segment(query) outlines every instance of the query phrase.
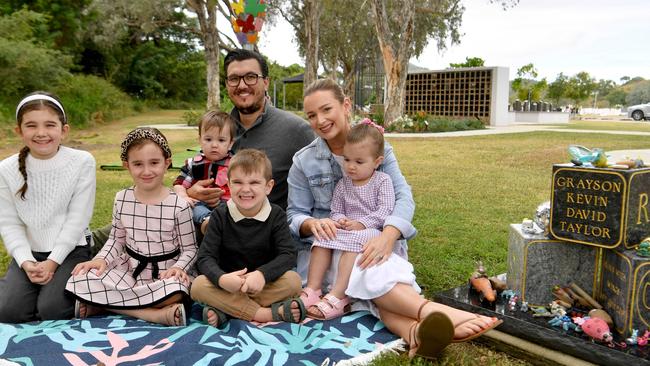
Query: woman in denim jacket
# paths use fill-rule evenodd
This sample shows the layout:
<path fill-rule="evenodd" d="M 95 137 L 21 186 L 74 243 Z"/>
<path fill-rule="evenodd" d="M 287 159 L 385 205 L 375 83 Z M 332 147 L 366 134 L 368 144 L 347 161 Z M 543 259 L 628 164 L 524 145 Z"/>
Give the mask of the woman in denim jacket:
<path fill-rule="evenodd" d="M 353 305 L 353 310 L 367 309 L 381 319 L 392 332 L 400 336 L 409 343 L 411 357 L 417 354 L 426 358 L 434 357 L 451 342 L 460 342 L 475 338 L 498 325 L 502 321 L 456 309 L 424 299 L 415 281 L 415 273 L 397 273 L 393 276 L 378 281 L 372 276 L 373 268 L 390 264 L 389 257 L 395 254 L 407 259 L 407 240 L 415 236 L 416 230 L 411 223 L 415 207 L 410 187 L 401 172 L 391 146 L 386 142 L 384 153 L 385 159 L 378 169 L 390 175 L 393 182 L 396 199 L 394 211 L 386 220 L 381 235 L 366 242 L 355 265 L 348 287 L 362 288 L 368 292 L 378 294 L 370 301 L 356 301 Z M 311 126 L 318 136 L 313 142 L 295 154 L 288 178 L 289 189 L 287 215 L 292 233 L 299 240 L 298 271 L 306 280 L 311 243 L 316 239 L 334 239 L 338 224 L 330 219 L 330 205 L 335 185 L 342 176 L 341 163 L 343 146 L 350 127 L 349 122 L 351 103 L 336 83 L 328 78 L 312 83 L 305 92 L 304 109 Z M 329 284 L 334 277 L 340 253 L 334 252 L 330 269 Z M 304 296 L 311 302 L 321 294 L 307 293 Z"/>

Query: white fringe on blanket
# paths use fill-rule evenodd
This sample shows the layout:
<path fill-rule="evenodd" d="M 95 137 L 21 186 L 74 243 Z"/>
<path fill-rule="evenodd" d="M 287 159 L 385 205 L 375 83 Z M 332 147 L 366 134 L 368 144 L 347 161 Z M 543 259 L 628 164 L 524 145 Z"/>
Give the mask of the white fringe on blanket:
<path fill-rule="evenodd" d="M 372 361 L 381 355 L 390 352 L 395 353 L 404 352 L 406 349 L 406 343 L 401 338 L 386 344 L 380 345 L 374 350 L 368 353 L 362 354 L 353 358 L 346 360 L 339 361 L 338 363 L 333 363 L 332 366 L 347 366 L 368 365 Z M 330 359 L 326 358 L 320 366 L 330 366 Z"/>

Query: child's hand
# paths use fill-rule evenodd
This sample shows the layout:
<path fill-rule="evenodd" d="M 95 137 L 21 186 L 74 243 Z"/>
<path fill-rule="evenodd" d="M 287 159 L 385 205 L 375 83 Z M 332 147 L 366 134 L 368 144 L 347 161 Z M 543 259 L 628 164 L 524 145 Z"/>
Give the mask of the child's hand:
<path fill-rule="evenodd" d="M 224 274 L 219 279 L 219 286 L 223 289 L 231 293 L 235 293 L 240 291 L 245 282 L 244 274 L 245 275 L 247 271 L 246 267 L 244 269 Z"/>
<path fill-rule="evenodd" d="M 49 274 L 42 271 L 39 267 L 39 262 L 25 261 L 21 266 L 25 272 L 31 282 L 35 284 L 43 285 L 50 281 L 54 273 Z"/>
<path fill-rule="evenodd" d="M 254 295 L 258 293 L 262 290 L 265 285 L 265 279 L 262 273 L 258 270 L 248 273 L 244 275 L 245 281 L 242 287 L 241 291 L 246 293 L 250 295 Z"/>
<path fill-rule="evenodd" d="M 365 225 L 358 221 L 354 220 L 345 219 L 341 219 L 340 221 L 339 219 L 339 225 L 340 223 L 342 229 L 349 231 L 358 230 L 362 230 L 366 229 Z"/>
<path fill-rule="evenodd" d="M 310 221 L 307 221 L 311 232 L 315 237 L 318 241 L 327 240 L 332 240 L 336 238 L 336 231 L 340 226 L 338 223 L 328 218 L 321 219 L 307 219 Z"/>
<path fill-rule="evenodd" d="M 106 261 L 101 258 L 96 259 L 80 263 L 75 266 L 71 273 L 73 276 L 76 275 L 84 274 L 90 271 L 90 270 L 95 269 L 95 273 L 98 277 L 104 272 L 107 266 Z"/>
<path fill-rule="evenodd" d="M 38 263 L 37 267 L 40 270 L 42 275 L 46 277 L 50 277 L 45 281 L 40 283 L 43 285 L 49 282 L 52 278 L 55 272 L 59 265 L 59 264 L 52 260 L 50 259 L 45 260 L 45 261 Z"/>
<path fill-rule="evenodd" d="M 159 277 L 161 278 L 159 279 L 173 278 L 187 285 L 189 285 L 189 277 L 186 272 L 182 269 L 177 267 L 172 267 L 169 269 L 161 272 Z"/>

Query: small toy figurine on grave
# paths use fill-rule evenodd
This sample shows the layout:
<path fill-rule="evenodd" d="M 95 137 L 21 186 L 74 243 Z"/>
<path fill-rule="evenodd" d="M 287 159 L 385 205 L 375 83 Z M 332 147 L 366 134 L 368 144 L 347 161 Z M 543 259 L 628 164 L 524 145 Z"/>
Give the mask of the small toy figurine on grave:
<path fill-rule="evenodd" d="M 508 300 L 509 302 L 510 298 L 516 295 L 516 292 L 512 290 L 504 290 L 500 295 L 501 299 L 502 299 L 507 302 Z"/>
<path fill-rule="evenodd" d="M 605 311 L 601 309 L 593 309 L 589 311 L 588 316 L 594 318 L 599 318 L 603 320 L 607 323 L 610 328 L 614 325 L 613 321 L 610 315 Z"/>
<path fill-rule="evenodd" d="M 636 251 L 637 255 L 643 257 L 650 257 L 650 237 L 643 239 L 641 243 L 639 245 Z"/>
<path fill-rule="evenodd" d="M 638 341 L 638 329 L 633 329 L 630 337 L 626 339 L 626 343 L 630 345 L 637 345 Z"/>
<path fill-rule="evenodd" d="M 560 301 L 556 300 L 555 300 L 549 304 L 551 309 L 551 313 L 555 315 L 555 316 L 559 316 L 561 317 L 566 315 L 566 309 L 562 304 L 561 306 Z"/>
<path fill-rule="evenodd" d="M 598 148 L 591 150 L 583 146 L 577 145 L 570 145 L 568 149 L 569 154 L 571 158 L 571 162 L 575 165 L 579 166 L 583 165 L 592 165 L 595 167 L 607 167 L 607 157 L 605 153 L 602 149 Z"/>
<path fill-rule="evenodd" d="M 528 303 L 527 301 L 522 301 L 521 305 L 520 306 L 520 311 L 523 312 L 527 312 L 529 310 Z"/>
<path fill-rule="evenodd" d="M 610 344 L 613 342 L 613 336 L 608 325 L 607 325 L 603 319 L 586 317 L 580 326 L 583 331 L 594 340 Z"/>
<path fill-rule="evenodd" d="M 481 261 L 478 261 L 475 271 L 472 274 L 469 281 L 472 289 L 480 293 L 487 301 L 491 302 L 495 302 L 495 292 L 488 277 Z"/>
<path fill-rule="evenodd" d="M 533 311 L 533 317 L 556 317 L 550 312 L 549 312 L 547 308 L 543 306 L 531 306 L 531 310 Z"/>
<path fill-rule="evenodd" d="M 550 218 L 550 201 L 547 201 L 540 204 L 536 209 L 535 215 L 533 220 L 536 227 L 541 230 L 541 235 L 548 236 L 549 232 Z"/>
<path fill-rule="evenodd" d="M 516 295 L 515 295 L 511 297 L 508 304 L 510 312 L 511 311 L 515 311 L 516 309 L 517 303 L 519 299 L 520 298 Z"/>
<path fill-rule="evenodd" d="M 637 338 L 637 345 L 642 347 L 647 345 L 650 338 L 650 330 L 646 330 L 643 336 Z"/>
<path fill-rule="evenodd" d="M 640 158 L 636 159 L 632 159 L 628 158 L 622 161 L 618 161 L 614 164 L 617 166 L 625 166 L 625 169 L 635 169 L 644 167 L 644 162 Z"/>

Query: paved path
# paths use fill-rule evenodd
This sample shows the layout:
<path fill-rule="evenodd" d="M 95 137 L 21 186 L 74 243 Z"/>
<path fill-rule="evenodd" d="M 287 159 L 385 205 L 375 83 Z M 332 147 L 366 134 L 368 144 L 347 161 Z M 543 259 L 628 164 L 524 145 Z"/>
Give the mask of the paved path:
<path fill-rule="evenodd" d="M 571 129 L 559 128 L 555 125 L 520 124 L 514 124 L 514 125 L 494 127 L 489 125 L 486 129 L 478 130 L 431 133 L 389 133 L 385 134 L 386 137 L 397 138 L 421 138 L 426 137 L 433 138 L 448 137 L 471 136 L 516 133 L 521 133 L 539 131 L 568 132 L 573 133 L 595 133 L 621 135 L 641 135 L 650 136 L 650 132 L 632 131 L 602 130 L 593 130 Z"/>

